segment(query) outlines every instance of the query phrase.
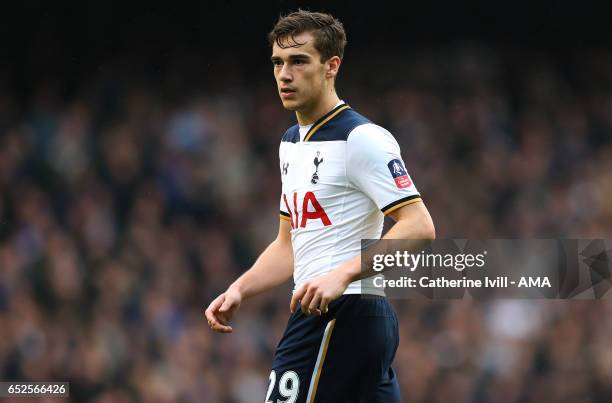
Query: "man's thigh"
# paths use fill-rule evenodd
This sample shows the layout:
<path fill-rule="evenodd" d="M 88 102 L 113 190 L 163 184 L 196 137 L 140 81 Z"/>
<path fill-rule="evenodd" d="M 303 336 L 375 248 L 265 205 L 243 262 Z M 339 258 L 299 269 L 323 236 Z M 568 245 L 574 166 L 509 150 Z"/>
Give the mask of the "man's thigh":
<path fill-rule="evenodd" d="M 394 377 L 390 378 L 390 366 L 397 347 L 397 323 L 394 315 L 384 304 L 389 304 L 383 300 L 363 301 L 359 296 L 345 296 L 332 308 L 330 305 L 330 314 L 323 317 L 306 316 L 298 312 L 291 317 L 286 331 L 276 352 L 267 395 L 267 402 L 285 401 L 289 403 L 300 403 L 377 402 L 379 396 L 387 403 L 400 402 L 397 382 Z"/>

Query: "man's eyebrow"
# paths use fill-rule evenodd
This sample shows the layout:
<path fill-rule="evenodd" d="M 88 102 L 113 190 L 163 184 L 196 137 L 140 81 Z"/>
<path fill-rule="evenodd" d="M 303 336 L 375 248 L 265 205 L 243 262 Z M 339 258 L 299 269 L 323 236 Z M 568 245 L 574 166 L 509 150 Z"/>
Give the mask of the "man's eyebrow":
<path fill-rule="evenodd" d="M 300 54 L 296 54 L 292 55 L 289 56 L 289 59 L 306 59 L 310 58 L 310 56 L 309 54 L 301 53 Z"/>
<path fill-rule="evenodd" d="M 294 54 L 289 56 L 288 59 L 292 60 L 301 59 L 308 59 L 312 57 L 308 54 L 304 53 L 299 53 L 301 54 Z M 271 61 L 278 61 L 283 59 L 279 56 L 272 56 L 271 59 Z"/>

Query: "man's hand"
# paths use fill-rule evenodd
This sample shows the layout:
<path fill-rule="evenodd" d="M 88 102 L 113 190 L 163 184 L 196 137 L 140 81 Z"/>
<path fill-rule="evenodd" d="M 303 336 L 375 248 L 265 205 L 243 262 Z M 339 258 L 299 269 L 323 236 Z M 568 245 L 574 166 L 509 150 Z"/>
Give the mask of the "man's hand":
<path fill-rule="evenodd" d="M 234 331 L 228 324 L 240 306 L 242 299 L 241 293 L 230 287 L 227 291 L 220 295 L 214 300 L 211 303 L 204 313 L 212 330 L 222 333 L 230 333 Z"/>
<path fill-rule="evenodd" d="M 294 313 L 299 302 L 301 302 L 301 309 L 306 314 L 315 313 L 319 315 L 327 312 L 329 303 L 342 295 L 350 283 L 350 280 L 344 271 L 338 269 L 323 275 L 322 275 L 306 282 L 293 294 L 290 305 L 291 312 Z"/>

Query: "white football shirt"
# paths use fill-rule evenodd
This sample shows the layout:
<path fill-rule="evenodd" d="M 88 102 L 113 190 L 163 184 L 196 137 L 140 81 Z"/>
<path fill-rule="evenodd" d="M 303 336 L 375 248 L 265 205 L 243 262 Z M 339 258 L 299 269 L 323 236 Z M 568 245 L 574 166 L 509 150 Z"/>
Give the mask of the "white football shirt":
<path fill-rule="evenodd" d="M 379 239 L 383 230 L 384 215 L 405 205 L 420 201 L 420 196 L 405 168 L 397 141 L 386 129 L 372 123 L 345 104 L 341 103 L 312 125 L 304 127 L 296 125 L 287 130 L 282 140 L 279 150 L 282 190 L 280 205 L 280 214 L 282 218 L 290 221 L 294 261 L 294 291 L 307 280 L 322 275 L 335 269 L 351 258 L 361 253 L 361 239 Z M 344 294 L 373 294 L 384 295 L 383 290 L 372 286 L 370 282 L 355 281 L 347 289 Z"/>

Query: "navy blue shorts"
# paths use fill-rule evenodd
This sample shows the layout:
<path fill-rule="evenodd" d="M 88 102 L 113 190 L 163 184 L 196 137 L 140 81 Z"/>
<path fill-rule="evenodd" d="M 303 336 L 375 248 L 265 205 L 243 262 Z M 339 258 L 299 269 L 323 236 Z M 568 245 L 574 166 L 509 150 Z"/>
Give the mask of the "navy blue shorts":
<path fill-rule="evenodd" d="M 328 313 L 321 316 L 306 316 L 298 309 L 290 318 L 285 332 L 277 348 L 273 362 L 266 402 L 311 403 L 401 403 L 398 383 L 391 365 L 399 342 L 397 318 L 393 309 L 385 298 L 377 296 L 345 295 L 330 303 Z"/>

